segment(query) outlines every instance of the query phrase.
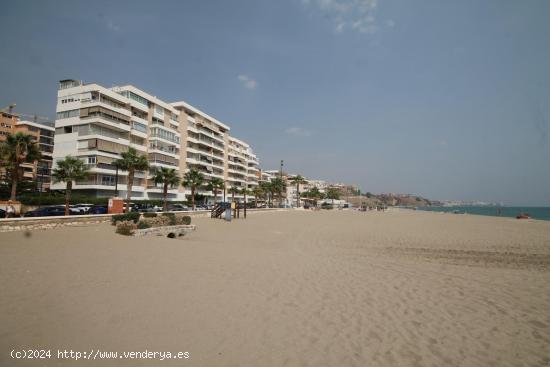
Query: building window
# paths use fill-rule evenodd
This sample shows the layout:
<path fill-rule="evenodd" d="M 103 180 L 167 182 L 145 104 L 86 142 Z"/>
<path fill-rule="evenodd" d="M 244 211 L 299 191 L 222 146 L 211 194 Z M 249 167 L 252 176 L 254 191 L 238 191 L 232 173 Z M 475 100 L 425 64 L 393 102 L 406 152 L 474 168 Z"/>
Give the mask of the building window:
<path fill-rule="evenodd" d="M 102 176 L 102 185 L 109 186 L 114 186 L 115 184 L 115 177 L 113 176 Z"/>
<path fill-rule="evenodd" d="M 163 116 L 164 114 L 164 108 L 160 106 L 156 105 L 155 106 L 155 110 L 159 115 Z"/>
<path fill-rule="evenodd" d="M 60 112 L 57 113 L 57 119 L 63 119 L 67 118 L 76 117 L 80 116 L 80 110 L 78 109 L 74 109 L 76 110 L 72 110 Z"/>
<path fill-rule="evenodd" d="M 147 133 L 147 125 L 134 121 L 132 123 L 132 128 L 138 131 L 142 132 Z"/>
<path fill-rule="evenodd" d="M 96 161 L 96 156 L 88 156 L 87 159 L 87 164 L 96 164 L 97 160 Z"/>

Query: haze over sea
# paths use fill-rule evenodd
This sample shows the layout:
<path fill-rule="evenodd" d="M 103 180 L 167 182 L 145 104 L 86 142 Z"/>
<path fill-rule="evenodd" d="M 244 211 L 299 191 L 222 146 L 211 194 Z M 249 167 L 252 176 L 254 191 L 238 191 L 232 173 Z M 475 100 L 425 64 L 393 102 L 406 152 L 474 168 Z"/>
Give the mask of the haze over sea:
<path fill-rule="evenodd" d="M 527 213 L 532 219 L 546 220 L 550 221 L 550 207 L 508 206 L 450 206 L 440 207 L 433 206 L 435 207 L 418 207 L 419 210 L 453 213 L 455 211 L 462 213 L 480 215 L 491 216 L 514 217 L 521 213 Z"/>

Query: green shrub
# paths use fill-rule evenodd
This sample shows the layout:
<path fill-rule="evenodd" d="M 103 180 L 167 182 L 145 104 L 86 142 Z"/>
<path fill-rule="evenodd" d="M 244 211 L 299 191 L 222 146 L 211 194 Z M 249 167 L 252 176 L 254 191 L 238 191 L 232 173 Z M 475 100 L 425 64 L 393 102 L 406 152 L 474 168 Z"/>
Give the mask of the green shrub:
<path fill-rule="evenodd" d="M 192 217 L 188 216 L 177 217 L 177 224 L 180 225 L 190 225 L 191 223 L 191 218 Z"/>
<path fill-rule="evenodd" d="M 132 221 L 121 221 L 117 223 L 116 228 L 116 233 L 128 236 L 133 235 L 137 227 L 135 223 Z"/>
<path fill-rule="evenodd" d="M 168 225 L 176 225 L 176 218 L 175 213 L 162 213 L 162 216 L 168 218 Z"/>
<path fill-rule="evenodd" d="M 151 228 L 151 224 L 148 222 L 144 220 L 140 220 L 137 224 L 137 229 L 144 229 Z"/>
<path fill-rule="evenodd" d="M 144 214 L 143 212 L 143 217 L 148 218 L 152 218 L 157 217 L 157 213 L 151 212 L 145 212 Z"/>
<path fill-rule="evenodd" d="M 44 193 L 40 194 L 36 193 L 27 193 L 21 194 L 18 198 L 22 204 L 29 205 L 61 205 L 65 203 L 65 196 L 63 193 L 53 192 L 48 193 Z M 100 198 L 78 194 L 72 194 L 71 197 L 71 204 L 81 203 L 85 203 L 97 205 L 107 205 L 108 201 L 108 197 L 100 197 Z"/>
<path fill-rule="evenodd" d="M 117 222 L 126 221 L 133 221 L 131 222 L 136 223 L 139 221 L 140 217 L 140 213 L 136 212 L 131 212 L 129 213 L 121 214 L 112 216 L 112 222 L 113 224 L 117 224 Z"/>

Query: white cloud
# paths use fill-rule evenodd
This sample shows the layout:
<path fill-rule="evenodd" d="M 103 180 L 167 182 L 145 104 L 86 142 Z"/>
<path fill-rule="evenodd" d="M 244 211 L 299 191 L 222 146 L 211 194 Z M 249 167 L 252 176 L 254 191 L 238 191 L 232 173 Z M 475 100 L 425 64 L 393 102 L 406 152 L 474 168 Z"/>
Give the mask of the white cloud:
<path fill-rule="evenodd" d="M 107 24 L 107 28 L 112 31 L 117 32 L 121 30 L 121 27 L 113 22 L 114 21 L 109 21 Z"/>
<path fill-rule="evenodd" d="M 323 12 L 327 14 L 333 19 L 335 31 L 339 33 L 347 29 L 355 30 L 361 33 L 372 33 L 376 32 L 378 28 L 375 18 L 373 14 L 377 6 L 378 0 L 301 0 L 307 6 L 313 5 L 318 7 Z"/>
<path fill-rule="evenodd" d="M 256 89 L 258 85 L 257 81 L 246 75 L 241 75 L 243 74 L 239 75 L 238 74 L 238 78 L 242 83 L 245 88 L 252 90 Z"/>
<path fill-rule="evenodd" d="M 306 137 L 311 135 L 311 132 L 303 128 L 294 126 L 295 127 L 291 127 L 284 130 L 285 133 L 292 136 L 301 137 Z"/>

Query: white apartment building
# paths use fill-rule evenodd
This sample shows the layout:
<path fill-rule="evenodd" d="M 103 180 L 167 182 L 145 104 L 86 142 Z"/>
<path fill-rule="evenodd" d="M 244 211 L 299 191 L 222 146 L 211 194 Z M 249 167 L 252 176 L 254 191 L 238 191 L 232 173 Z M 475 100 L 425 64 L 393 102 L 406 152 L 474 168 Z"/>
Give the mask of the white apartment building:
<path fill-rule="evenodd" d="M 246 142 L 230 136 L 227 151 L 227 177 L 226 186 L 229 190 L 230 187 L 235 187 L 241 190 L 245 188 L 248 190 L 253 190 L 258 184 L 258 175 L 259 171 L 257 158 L 250 146 Z M 235 194 L 235 197 L 242 197 L 242 194 Z"/>
<path fill-rule="evenodd" d="M 58 91 L 56 132 L 53 156 L 54 162 L 70 154 L 81 158 L 89 165 L 91 174 L 86 181 L 74 183 L 73 190 L 95 196 L 113 196 L 117 188 L 119 196 L 126 196 L 127 171 L 118 171 L 118 185 L 115 189 L 117 172 L 112 162 L 131 146 L 147 156 L 150 166 L 149 172 L 136 172 L 131 195 L 132 199 L 158 199 L 162 197 L 162 188 L 151 180 L 156 168 L 163 167 L 176 169 L 182 177 L 192 167 L 202 172 L 206 181 L 215 177 L 234 183 L 234 176 L 229 174 L 229 147 L 231 139 L 228 126 L 185 102 L 167 103 L 131 85 L 109 88 L 94 84 L 87 84 L 74 80 L 62 80 Z M 190 193 L 190 189 L 181 186 L 169 189 L 169 200 L 185 200 Z M 212 193 L 203 188 L 197 192 L 211 198 Z M 52 184 L 52 189 L 63 189 L 65 184 Z M 244 160 L 246 177 L 249 161 Z M 241 142 L 251 151 L 248 144 Z M 251 171 L 257 166 L 257 160 Z"/>

